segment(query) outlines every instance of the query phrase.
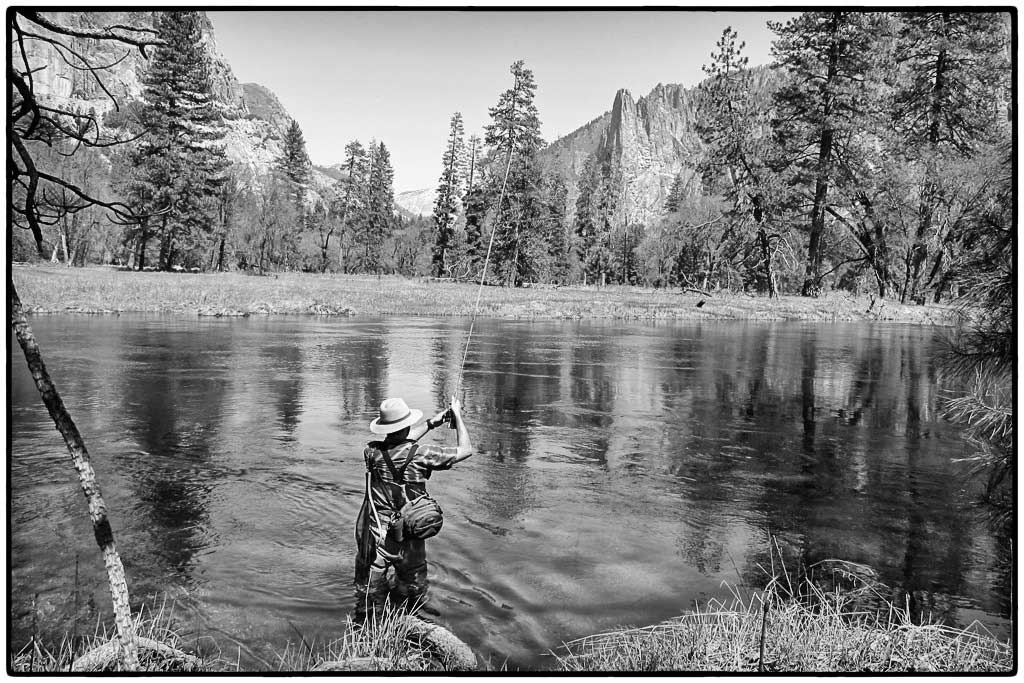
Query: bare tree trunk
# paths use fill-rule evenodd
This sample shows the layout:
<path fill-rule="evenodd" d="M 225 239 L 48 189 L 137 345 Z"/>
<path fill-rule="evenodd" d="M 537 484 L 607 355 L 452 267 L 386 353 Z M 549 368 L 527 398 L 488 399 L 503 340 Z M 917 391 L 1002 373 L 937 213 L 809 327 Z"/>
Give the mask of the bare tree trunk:
<path fill-rule="evenodd" d="M 142 271 L 145 267 L 145 262 L 146 250 L 148 238 L 144 235 L 140 239 L 137 260 L 137 270 Z"/>
<path fill-rule="evenodd" d="M 222 235 L 217 253 L 216 272 L 222 272 L 224 265 L 224 261 L 226 241 L 226 236 Z"/>
<path fill-rule="evenodd" d="M 134 628 L 130 610 L 128 589 L 123 566 L 116 547 L 104 500 L 101 495 L 85 444 L 49 375 L 42 359 L 40 350 L 25 316 L 22 305 L 13 282 L 10 278 L 8 286 L 11 310 L 11 324 L 43 402 L 65 442 L 79 476 L 80 485 L 86 498 L 96 540 L 102 551 L 110 585 L 117 635 L 122 648 L 124 668 L 128 670 L 138 670 L 139 665 L 137 648 L 134 639 Z"/>
<path fill-rule="evenodd" d="M 68 243 L 67 234 L 66 230 L 61 230 L 61 242 L 65 257 L 65 266 L 69 268 L 72 264 L 72 257 L 69 251 Z"/>

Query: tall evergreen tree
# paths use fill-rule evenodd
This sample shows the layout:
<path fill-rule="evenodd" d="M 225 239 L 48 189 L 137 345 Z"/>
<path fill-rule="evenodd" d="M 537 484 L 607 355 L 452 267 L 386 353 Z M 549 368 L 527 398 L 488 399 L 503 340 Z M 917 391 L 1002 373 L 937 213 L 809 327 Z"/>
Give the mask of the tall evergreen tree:
<path fill-rule="evenodd" d="M 903 153 L 922 168 L 916 220 L 909 251 L 902 300 L 923 300 L 922 289 L 934 284 L 951 242 L 959 242 L 963 236 L 940 228 L 936 215 L 949 200 L 948 189 L 943 186 L 944 166 L 967 161 L 978 146 L 992 139 L 993 130 L 1001 114 L 1000 105 L 1009 82 L 1010 62 L 1005 51 L 1009 36 L 1006 15 L 980 12 L 956 12 L 948 10 L 902 13 L 895 60 L 900 67 L 900 77 L 895 98 L 894 124 L 904 144 Z M 926 261 L 933 258 L 933 265 L 926 279 Z"/>
<path fill-rule="evenodd" d="M 578 191 L 574 227 L 576 255 L 586 282 L 604 284 L 611 272 L 613 256 L 611 243 L 621 184 L 621 176 L 613 165 L 600 162 L 594 155 L 586 161 L 578 183 Z"/>
<path fill-rule="evenodd" d="M 457 112 L 451 118 L 449 136 L 442 158 L 442 172 L 437 190 L 434 211 L 434 217 L 436 236 L 433 248 L 432 261 L 434 276 L 443 276 L 448 266 L 447 257 L 452 248 L 455 234 L 454 225 L 465 185 L 465 159 L 463 122 L 461 113 Z"/>
<path fill-rule="evenodd" d="M 532 73 L 520 59 L 512 65 L 513 86 L 501 94 L 497 104 L 489 110 L 492 121 L 485 127 L 485 140 L 496 168 L 491 177 L 494 195 L 499 198 L 500 203 L 495 209 L 493 258 L 497 270 L 507 284 L 520 285 L 535 267 L 530 261 L 538 251 L 527 245 L 536 245 L 539 226 L 530 220 L 537 217 L 532 205 L 540 200 L 541 172 L 535 156 L 544 143 L 539 132 L 540 124 L 538 112 L 534 100 L 536 87 Z M 500 191 L 504 184 L 505 190 L 503 199 Z"/>
<path fill-rule="evenodd" d="M 476 175 L 481 178 L 463 198 L 465 225 L 465 252 L 472 272 L 477 272 L 482 266 L 487 246 L 484 242 L 484 223 L 490 204 L 493 200 L 489 191 L 489 183 L 484 179 L 481 171 L 477 171 Z"/>
<path fill-rule="evenodd" d="M 205 266 L 204 255 L 213 225 L 217 193 L 228 163 L 220 141 L 224 134 L 223 121 L 212 95 L 209 63 L 203 45 L 200 16 L 196 11 L 159 12 L 154 27 L 163 43 L 157 47 L 143 80 L 143 99 L 142 121 L 147 133 L 138 146 L 133 162 L 142 168 L 141 179 L 152 187 L 153 206 L 139 207 L 146 213 L 161 212 L 156 219 L 160 244 L 160 267 L 167 270 L 179 259 L 192 266 Z"/>
<path fill-rule="evenodd" d="M 367 181 L 369 165 L 365 148 L 357 139 L 348 143 L 345 148 L 345 159 L 343 165 L 345 174 L 335 185 L 335 204 L 334 212 L 338 218 L 341 233 L 339 237 L 339 261 L 343 272 L 349 272 L 353 265 L 349 252 L 355 247 L 356 237 L 359 228 L 365 221 L 365 194 L 364 189 Z"/>
<path fill-rule="evenodd" d="M 376 144 L 371 140 L 367 182 L 364 191 L 366 211 L 365 220 L 358 233 L 360 245 L 360 269 L 366 272 L 375 272 L 379 274 L 384 269 L 384 243 L 389 238 L 394 227 L 393 174 L 389 152 L 383 143 Z"/>
<path fill-rule="evenodd" d="M 478 269 L 481 263 L 483 226 L 489 204 L 488 191 L 488 181 L 485 174 L 485 170 L 480 160 L 481 140 L 478 135 L 471 135 L 469 140 L 468 163 L 466 189 L 463 199 L 463 212 L 465 220 L 465 252 L 472 270 Z"/>
<path fill-rule="evenodd" d="M 876 19 L 869 13 L 833 11 L 804 13 L 784 23 L 769 22 L 769 26 L 778 36 L 772 47 L 772 54 L 787 71 L 787 82 L 775 93 L 775 104 L 779 109 L 774 130 L 785 153 L 781 163 L 796 169 L 796 184 L 811 187 L 807 258 L 801 293 L 805 296 L 817 295 L 820 285 L 829 190 L 836 182 L 836 161 L 857 120 L 865 95 L 865 76 L 870 60 L 871 25 Z"/>
<path fill-rule="evenodd" d="M 568 280 L 570 260 L 570 243 L 567 224 L 568 206 L 568 188 L 561 175 L 555 174 L 545 182 L 545 196 L 547 213 L 544 240 L 548 248 L 547 261 L 544 279 L 557 283 L 564 284 Z"/>
<path fill-rule="evenodd" d="M 482 168 L 480 165 L 480 155 L 482 147 L 482 142 L 479 136 L 474 134 L 469 137 L 468 142 L 467 160 L 465 165 L 466 169 L 466 183 L 464 196 L 473 190 L 476 184 L 480 184 L 480 177 Z"/>
<path fill-rule="evenodd" d="M 671 213 L 678 210 L 682 201 L 686 196 L 688 188 L 687 177 L 681 172 L 675 175 L 664 205 L 665 213 Z"/>
<path fill-rule="evenodd" d="M 311 172 L 311 163 L 307 153 L 304 137 L 298 122 L 293 119 L 285 133 L 282 146 L 282 152 L 276 163 L 278 170 L 284 175 L 290 187 L 289 193 L 297 212 L 301 215 L 305 213 L 304 203 Z"/>
<path fill-rule="evenodd" d="M 770 230 L 774 192 L 772 185 L 773 176 L 766 163 L 770 153 L 770 111 L 754 93 L 753 75 L 748 68 L 748 58 L 741 53 L 746 44 L 738 41 L 738 33 L 728 26 L 716 44 L 717 51 L 711 54 L 711 62 L 702 67 L 708 78 L 699 86 L 697 113 L 697 130 L 707 149 L 701 164 L 702 175 L 709 179 L 710 189 L 721 194 L 732 204 L 732 215 L 741 226 L 751 220 L 769 297 L 778 297 L 775 272 L 773 265 L 775 246 L 780 236 Z M 680 196 L 673 202 L 678 209 Z"/>

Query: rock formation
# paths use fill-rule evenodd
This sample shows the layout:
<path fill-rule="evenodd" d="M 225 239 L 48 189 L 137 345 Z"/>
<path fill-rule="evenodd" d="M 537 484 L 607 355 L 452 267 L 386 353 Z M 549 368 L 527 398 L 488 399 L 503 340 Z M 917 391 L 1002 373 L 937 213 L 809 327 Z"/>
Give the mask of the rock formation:
<path fill-rule="evenodd" d="M 63 61 L 50 44 L 35 40 L 26 40 L 26 51 L 31 67 L 44 67 L 33 73 L 35 91 L 40 100 L 79 110 L 94 110 L 99 116 L 142 99 L 144 75 L 148 62 L 137 49 L 114 43 L 61 37 L 75 50 L 90 57 L 94 65 L 111 65 L 99 74 L 113 98 L 108 97 L 90 72 L 73 68 Z M 224 141 L 228 158 L 246 167 L 255 176 L 266 172 L 280 154 L 283 135 L 292 117 L 269 89 L 254 83 L 240 84 L 226 59 L 219 53 L 212 23 L 202 11 L 203 42 L 209 56 L 213 96 L 223 107 L 227 129 Z M 100 12 L 45 12 L 46 16 L 62 25 L 100 27 L 116 24 L 129 26 L 152 27 L 156 13 L 141 11 L 104 11 Z M 312 176 L 314 188 L 323 188 L 334 183 L 330 177 L 314 169 Z"/>
<path fill-rule="evenodd" d="M 628 90 L 622 89 L 616 93 L 611 110 L 570 134 L 555 141 L 540 154 L 546 171 L 560 173 L 569 187 L 570 213 L 574 213 L 578 179 L 587 159 L 595 155 L 602 162 L 619 164 L 623 180 L 622 194 L 624 210 L 628 221 L 646 224 L 660 215 L 669 191 L 677 174 L 693 174 L 695 157 L 700 154 L 701 144 L 695 129 L 696 89 L 674 84 L 665 85 L 659 84 L 646 96 L 635 100 Z"/>
<path fill-rule="evenodd" d="M 677 174 L 692 175 L 702 146 L 695 128 L 696 106 L 696 88 L 686 88 L 677 84 L 659 84 L 647 95 L 636 100 L 628 90 L 622 89 L 615 94 L 611 109 L 569 134 L 560 138 L 541 151 L 540 159 L 544 172 L 561 174 L 568 188 L 568 211 L 570 221 L 575 211 L 578 181 L 588 158 L 596 156 L 601 162 L 618 164 L 622 172 L 622 202 L 627 220 L 634 223 L 647 224 L 661 216 L 669 192 Z M 394 200 L 411 214 L 431 212 L 434 193 L 432 189 L 401 192 Z"/>
<path fill-rule="evenodd" d="M 395 194 L 394 201 L 397 208 L 407 217 L 414 217 L 421 216 L 428 217 L 433 214 L 436 194 L 436 189 L 432 189 L 413 190 L 400 192 Z"/>

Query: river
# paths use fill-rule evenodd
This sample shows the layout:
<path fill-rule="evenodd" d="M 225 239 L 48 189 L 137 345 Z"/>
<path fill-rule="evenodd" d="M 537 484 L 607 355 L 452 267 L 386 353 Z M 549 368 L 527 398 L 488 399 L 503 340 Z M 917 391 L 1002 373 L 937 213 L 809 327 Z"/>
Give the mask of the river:
<path fill-rule="evenodd" d="M 539 669 L 553 664 L 549 651 L 574 638 L 619 626 L 652 624 L 712 598 L 729 598 L 728 585 L 762 585 L 772 536 L 794 570 L 831 557 L 869 565 L 903 605 L 956 625 L 979 624 L 1007 638 L 1012 575 L 1010 545 L 972 504 L 978 488 L 958 459 L 970 453 L 956 428 L 941 418 L 941 401 L 964 388 L 941 370 L 942 330 L 891 324 L 711 323 L 667 324 L 477 320 L 464 371 L 465 418 L 477 449 L 473 458 L 431 478 L 430 489 L 445 511 L 445 529 L 428 543 L 433 617 L 469 643 L 493 667 Z M 427 318 L 196 318 L 183 316 L 36 316 L 30 320 L 51 373 L 89 447 L 136 604 L 172 609 L 184 640 L 250 668 L 273 667 L 286 642 L 331 640 L 352 608 L 353 522 L 363 497 L 362 449 L 379 401 L 397 394 L 429 415 L 442 408 L 457 381 L 469 320 Z M 10 645 L 19 650 L 34 630 L 45 636 L 92 632 L 98 618 L 110 622 L 106 577 L 71 461 L 31 382 L 20 349 L 11 337 L 9 387 Z M 443 428 L 426 437 L 432 443 L 453 445 L 455 432 Z"/>

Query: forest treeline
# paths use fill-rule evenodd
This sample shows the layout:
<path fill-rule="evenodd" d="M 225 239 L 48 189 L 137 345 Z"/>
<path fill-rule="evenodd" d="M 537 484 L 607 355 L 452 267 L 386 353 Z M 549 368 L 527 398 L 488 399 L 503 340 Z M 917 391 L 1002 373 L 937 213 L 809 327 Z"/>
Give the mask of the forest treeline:
<path fill-rule="evenodd" d="M 486 279 L 494 283 L 618 284 L 810 294 L 838 288 L 913 302 L 956 296 L 979 253 L 991 247 L 991 230 L 1011 220 L 1012 172 L 1010 14 L 975 12 L 807 12 L 771 28 L 773 64 L 750 69 L 739 34 L 727 27 L 703 67 L 706 78 L 697 88 L 695 124 L 702 146 L 674 180 L 662 214 L 642 224 L 626 220 L 624 189 L 629 180 L 613 155 L 594 153 L 573 180 L 542 163 L 541 115 L 534 102 L 537 84 L 523 61 L 511 65 L 512 85 L 499 94 L 484 131 L 466 136 L 461 113 L 454 112 L 443 148 L 433 216 L 403 219 L 395 210 L 391 156 L 383 141 L 349 142 L 335 184 L 316 183 L 299 124 L 292 120 L 276 164 L 262 175 L 229 160 L 224 151 L 225 107 L 212 96 L 209 57 L 203 50 L 198 12 L 158 12 L 154 30 L 161 41 L 149 58 L 141 102 L 128 103 L 91 125 L 118 132 L 123 144 L 82 146 L 78 135 L 57 135 L 47 144 L 36 142 L 38 160 L 94 195 L 112 196 L 125 207 L 111 224 L 109 206 L 62 210 L 76 201 L 67 191 L 47 193 L 46 256 L 77 264 L 109 260 L 132 268 L 379 273 L 479 279 L 490 251 Z M 15 240 L 15 258 L 35 251 L 27 240 Z"/>

